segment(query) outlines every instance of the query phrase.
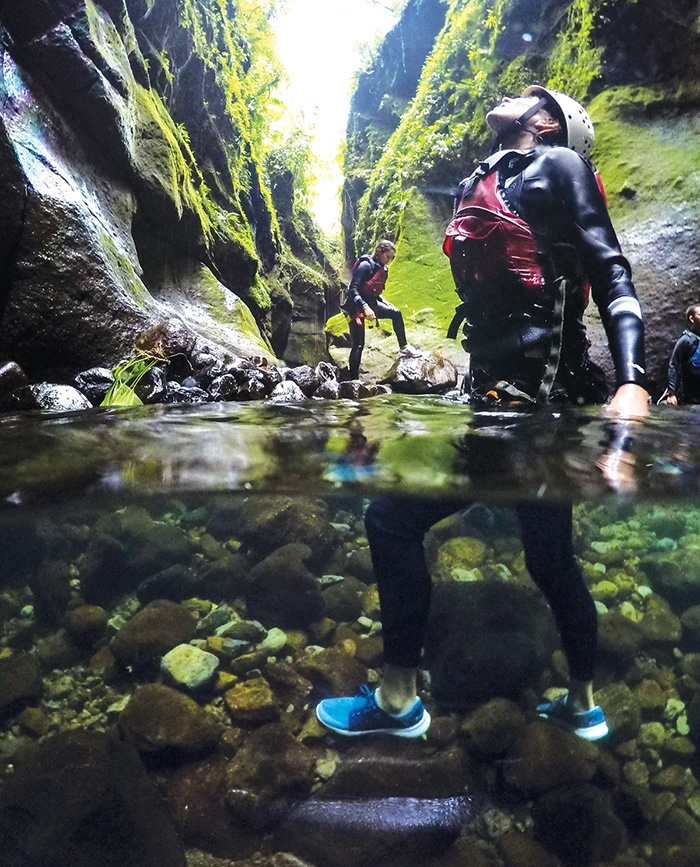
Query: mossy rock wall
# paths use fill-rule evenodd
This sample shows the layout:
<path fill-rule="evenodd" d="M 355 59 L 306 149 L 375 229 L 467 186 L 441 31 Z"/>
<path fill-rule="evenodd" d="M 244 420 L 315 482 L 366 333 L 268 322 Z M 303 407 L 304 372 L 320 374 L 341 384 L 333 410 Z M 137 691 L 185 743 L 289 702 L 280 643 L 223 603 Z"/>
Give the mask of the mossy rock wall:
<path fill-rule="evenodd" d="M 3 56 L 0 120 L 0 195 L 4 233 L 0 245 L 0 320 L 5 358 L 17 360 L 34 379 L 68 376 L 95 364 L 110 366 L 132 351 L 135 335 L 160 319 L 178 315 L 204 344 L 220 355 L 255 354 L 283 357 L 297 320 L 304 320 L 304 330 L 322 341 L 325 308 L 309 308 L 304 299 L 314 293 L 324 301 L 338 280 L 317 242 L 315 227 L 304 212 L 283 214 L 274 203 L 264 165 L 270 91 L 279 76 L 263 11 L 256 3 L 207 0 L 29 0 L 21 5 L 5 0 L 0 3 L 0 50 Z M 303 280 L 288 280 L 289 266 L 299 258 L 287 240 L 291 227 L 305 256 Z M 295 292 L 303 299 L 295 321 Z"/>
<path fill-rule="evenodd" d="M 391 273 L 400 273 L 403 266 L 400 240 L 406 210 L 411 208 L 417 188 L 430 200 L 432 225 L 424 234 L 440 236 L 450 216 L 451 192 L 491 146 L 484 114 L 503 94 L 516 93 L 534 80 L 565 91 L 587 104 L 598 133 L 593 156 L 608 191 L 610 209 L 646 313 L 648 357 L 652 392 L 656 395 L 665 385 L 665 370 L 673 343 L 683 327 L 683 310 L 699 296 L 697 244 L 698 230 L 697 163 L 700 156 L 697 133 L 699 100 L 697 8 L 687 0 L 673 0 L 662 8 L 652 0 L 633 0 L 610 3 L 603 0 L 550 0 L 541 4 L 526 0 L 452 2 L 412 98 L 399 124 L 365 171 L 366 189 L 359 200 L 355 238 L 357 248 L 366 248 L 378 237 L 399 239 L 399 251 Z M 596 311 L 589 311 L 594 357 L 611 369 Z M 417 285 L 402 295 L 407 316 L 424 308 L 424 286 Z"/>

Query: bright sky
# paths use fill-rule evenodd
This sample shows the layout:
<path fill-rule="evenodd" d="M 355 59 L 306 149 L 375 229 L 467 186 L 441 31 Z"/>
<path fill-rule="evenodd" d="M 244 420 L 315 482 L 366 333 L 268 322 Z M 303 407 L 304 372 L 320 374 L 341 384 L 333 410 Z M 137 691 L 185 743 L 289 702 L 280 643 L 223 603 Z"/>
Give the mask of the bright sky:
<path fill-rule="evenodd" d="M 312 149 L 318 161 L 318 181 L 313 215 L 324 230 L 331 233 L 339 231 L 340 221 L 340 187 L 343 179 L 337 157 L 346 129 L 353 75 L 361 66 L 361 46 L 366 43 L 375 44 L 377 35 L 383 36 L 397 20 L 393 2 L 380 0 L 288 0 L 271 23 L 277 38 L 278 52 L 289 78 L 289 86 L 280 95 L 292 118 L 302 111 L 309 132 L 313 132 Z"/>

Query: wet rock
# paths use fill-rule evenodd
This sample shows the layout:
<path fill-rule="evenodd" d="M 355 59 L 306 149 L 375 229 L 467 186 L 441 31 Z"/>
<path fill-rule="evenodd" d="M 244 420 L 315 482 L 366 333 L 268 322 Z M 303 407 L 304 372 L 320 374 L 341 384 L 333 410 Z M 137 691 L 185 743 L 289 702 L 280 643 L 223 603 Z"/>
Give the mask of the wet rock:
<path fill-rule="evenodd" d="M 436 864 L 435 858 L 448 850 L 457 838 L 463 826 L 472 818 L 473 808 L 467 797 L 433 799 L 401 798 L 381 799 L 342 799 L 337 801 L 315 796 L 295 807 L 275 836 L 277 846 L 323 867 L 362 867 L 369 864 L 381 864 L 390 867 L 412 867 L 419 864 Z M 494 862 L 456 861 L 473 867 Z"/>
<path fill-rule="evenodd" d="M 0 362 L 0 406 L 5 398 L 13 392 L 29 385 L 29 381 L 25 372 L 16 362 L 10 361 Z"/>
<path fill-rule="evenodd" d="M 220 499 L 212 502 L 212 512 L 207 521 L 207 530 L 218 539 L 226 540 L 232 537 L 251 547 L 262 556 L 269 554 L 290 542 L 306 544 L 311 548 L 310 563 L 315 566 L 324 562 L 332 552 L 337 539 L 337 533 L 331 525 L 327 505 L 323 500 L 299 495 L 295 497 L 283 496 L 267 496 L 247 497 L 241 500 Z"/>
<path fill-rule="evenodd" d="M 439 354 L 432 355 L 424 352 L 419 358 L 400 358 L 381 382 L 390 386 L 393 391 L 411 394 L 444 393 L 455 387 L 458 380 L 458 371 L 453 363 Z"/>
<path fill-rule="evenodd" d="M 354 694 L 367 679 L 367 670 L 358 660 L 339 649 L 332 648 L 312 653 L 306 653 L 297 660 L 297 670 L 315 686 L 319 694 L 323 697 Z"/>
<path fill-rule="evenodd" d="M 315 369 L 308 365 L 302 365 L 287 370 L 285 374 L 285 379 L 294 383 L 298 386 L 306 397 L 311 397 L 318 389 L 322 381 Z"/>
<path fill-rule="evenodd" d="M 528 686 L 539 690 L 543 673 L 558 642 L 550 610 L 542 600 L 526 589 L 496 581 L 437 583 L 434 588 L 425 651 L 426 666 L 430 672 L 433 698 L 439 706 L 452 708 L 470 706 L 496 696 L 517 698 Z"/>
<path fill-rule="evenodd" d="M 239 552 L 228 554 L 223 558 L 201 564 L 197 568 L 197 576 L 200 586 L 199 592 L 207 598 L 218 600 L 238 597 L 242 592 L 253 564 L 249 558 L 243 554 Z"/>
<path fill-rule="evenodd" d="M 167 398 L 167 383 L 166 372 L 163 366 L 156 365 L 146 372 L 136 385 L 134 391 L 138 398 L 145 404 L 152 404 L 166 402 Z"/>
<path fill-rule="evenodd" d="M 528 795 L 536 795 L 561 786 L 569 786 L 590 781 L 596 772 L 598 764 L 598 751 L 596 747 L 566 730 L 544 721 L 535 721 L 527 725 L 520 736 L 507 751 L 504 763 L 504 780 L 509 787 Z"/>
<path fill-rule="evenodd" d="M 525 727 L 525 718 L 517 705 L 507 699 L 495 698 L 481 706 L 464 720 L 461 731 L 470 750 L 478 755 L 493 757 L 503 755 L 522 733 Z"/>
<path fill-rule="evenodd" d="M 462 794 L 470 781 L 469 761 L 461 749 L 454 746 L 443 749 L 426 751 L 425 745 L 419 741 L 387 737 L 367 744 L 361 744 L 349 753 L 342 755 L 334 774 L 323 787 L 322 796 L 328 799 L 410 797 L 425 799 L 446 798 Z"/>
<path fill-rule="evenodd" d="M 246 377 L 239 384 L 237 395 L 237 400 L 242 401 L 261 400 L 269 396 L 271 400 L 277 392 L 277 389 L 283 384 L 275 382 L 273 387 L 269 372 L 256 370 L 247 371 Z M 284 396 L 285 389 L 278 394 L 282 397 L 276 402 L 287 402 L 290 398 Z"/>
<path fill-rule="evenodd" d="M 177 602 L 194 597 L 198 594 L 201 583 L 201 579 L 187 566 L 180 564 L 176 564 L 151 576 L 140 582 L 135 591 L 136 595 L 141 602 L 145 603 L 158 599 L 166 599 Z"/>
<path fill-rule="evenodd" d="M 307 398 L 300 387 L 294 381 L 287 380 L 276 385 L 273 389 L 270 395 L 270 401 L 274 403 L 288 403 L 301 401 Z"/>
<path fill-rule="evenodd" d="M 577 867 L 612 858 L 624 848 L 627 839 L 624 824 L 614 811 L 609 794 L 591 785 L 585 785 L 548 792 L 538 799 L 534 809 L 535 837 L 544 844 L 546 848 L 557 855 L 565 864 Z"/>
<path fill-rule="evenodd" d="M 208 391 L 211 398 L 215 401 L 228 401 L 235 400 L 237 396 L 239 387 L 236 378 L 231 374 L 224 374 L 213 379 L 208 387 Z"/>
<path fill-rule="evenodd" d="M 72 383 L 78 391 L 85 395 L 93 406 L 99 406 L 105 397 L 109 389 L 114 383 L 115 380 L 112 372 L 109 368 L 101 367 L 93 367 L 77 374 L 73 379 Z"/>
<path fill-rule="evenodd" d="M 525 834 L 513 830 L 501 836 L 498 841 L 498 849 L 505 862 L 505 867 L 560 867 L 560 863 L 557 857 L 548 851 L 538 842 Z"/>
<path fill-rule="evenodd" d="M 71 597 L 71 573 L 67 562 L 63 560 L 46 560 L 28 577 L 27 581 L 35 597 L 35 607 L 37 619 L 42 622 L 50 624 L 56 624 L 60 622 Z"/>
<path fill-rule="evenodd" d="M 351 577 L 347 577 L 325 588 L 322 592 L 326 616 L 338 621 L 355 621 L 363 612 L 362 599 L 361 595 L 366 587 L 360 580 Z"/>
<path fill-rule="evenodd" d="M 78 645 L 90 647 L 105 634 L 109 615 L 103 607 L 92 605 L 82 605 L 67 612 L 64 619 L 64 624 L 67 635 Z"/>
<path fill-rule="evenodd" d="M 681 617 L 681 623 L 683 634 L 683 640 L 691 646 L 697 646 L 700 641 L 700 605 L 695 605 L 685 610 Z"/>
<path fill-rule="evenodd" d="M 171 380 L 166 383 L 166 403 L 173 403 L 196 404 L 207 402 L 209 398 L 208 392 L 194 385 L 187 387 Z"/>
<path fill-rule="evenodd" d="M 269 627 L 277 625 L 283 628 L 303 628 L 323 616 L 325 608 L 323 597 L 315 577 L 306 567 L 304 562 L 312 552 L 306 545 L 293 543 L 283 546 L 260 562 L 250 573 L 249 582 L 244 593 L 250 615 Z"/>
<path fill-rule="evenodd" d="M 226 802 L 233 816 L 245 825 L 258 829 L 267 827 L 279 818 L 280 813 L 288 809 L 293 801 L 308 794 L 314 779 L 315 757 L 311 750 L 298 742 L 280 725 L 270 724 L 255 731 L 229 763 L 226 772 Z"/>
<path fill-rule="evenodd" d="M 650 643 L 676 643 L 680 640 L 682 632 L 680 620 L 671 610 L 669 605 L 658 596 L 648 598 L 646 610 L 638 625 L 646 641 Z"/>
<path fill-rule="evenodd" d="M 42 684 L 39 664 L 34 656 L 28 653 L 18 653 L 8 657 L 0 658 L 0 719 L 4 718 L 14 712 L 21 707 L 38 699 L 42 692 Z"/>
<path fill-rule="evenodd" d="M 138 670 L 159 663 L 162 656 L 178 644 L 187 643 L 194 637 L 196 626 L 196 619 L 193 614 L 180 605 L 166 600 L 156 600 L 135 614 L 119 631 L 110 642 L 111 651 L 122 666 L 131 666 Z"/>
<path fill-rule="evenodd" d="M 34 653 L 41 666 L 42 670 L 46 672 L 61 668 L 67 668 L 74 665 L 80 660 L 81 650 L 74 641 L 69 638 L 64 629 L 60 629 L 38 639 L 35 644 Z"/>
<path fill-rule="evenodd" d="M 119 727 L 142 754 L 158 759 L 181 761 L 204 755 L 216 748 L 220 734 L 220 728 L 213 718 L 193 699 L 170 687 L 159 684 L 147 684 L 136 690 L 119 717 Z"/>
<path fill-rule="evenodd" d="M 21 751 L 14 759 L 14 772 L 4 783 L 2 812 L 0 816 L 0 848 L 3 853 L 3 863 L 10 865 L 84 866 L 98 864 L 102 867 L 137 864 L 141 867 L 186 867 L 185 853 L 163 801 L 154 784 L 148 777 L 137 752 L 112 735 L 85 731 L 73 731 L 54 735 Z"/>
<path fill-rule="evenodd" d="M 78 411 L 92 408 L 92 404 L 85 395 L 72 386 L 59 384 L 41 383 L 27 387 L 35 399 L 38 407 L 43 410 L 54 412 L 65 412 Z"/>
<path fill-rule="evenodd" d="M 168 804 L 181 837 L 185 845 L 192 846 L 226 859 L 226 865 L 233 859 L 238 860 L 252 855 L 260 845 L 260 836 L 234 820 L 225 802 L 226 787 L 225 782 L 227 763 L 221 756 L 213 756 L 197 762 L 190 762 L 171 773 L 166 780 L 166 791 Z"/>
<path fill-rule="evenodd" d="M 279 706 L 274 694 L 268 682 L 262 676 L 238 683 L 224 693 L 225 704 L 234 723 L 241 724 L 260 724 L 276 720 L 279 715 Z"/>
<path fill-rule="evenodd" d="M 194 350 L 196 342 L 196 337 L 193 331 L 180 319 L 176 317 L 171 317 L 166 319 L 162 319 L 140 333 L 135 341 L 136 348 L 150 355 L 168 358 L 179 357 L 189 359 Z"/>
<path fill-rule="evenodd" d="M 339 383 L 339 398 L 343 399 L 358 400 L 373 396 L 375 391 L 371 385 L 358 380 L 347 380 Z"/>
<path fill-rule="evenodd" d="M 642 720 L 639 702 L 626 684 L 622 683 L 612 683 L 595 692 L 595 700 L 603 708 L 610 731 L 609 742 L 615 744 L 631 740 L 638 735 Z"/>
<path fill-rule="evenodd" d="M 212 654 L 188 644 L 180 644 L 164 655 L 161 661 L 161 671 L 166 681 L 176 687 L 191 691 L 197 691 L 210 684 L 219 666 L 219 659 Z"/>
<path fill-rule="evenodd" d="M 357 548 L 350 552 L 345 562 L 345 567 L 348 572 L 366 584 L 371 584 L 374 580 L 374 572 L 371 557 L 370 548 L 366 547 Z"/>
<path fill-rule="evenodd" d="M 313 394 L 313 397 L 332 400 L 338 399 L 340 395 L 340 383 L 335 379 L 330 379 L 321 383 Z"/>
<path fill-rule="evenodd" d="M 638 625 L 630 620 L 615 612 L 607 612 L 598 617 L 599 631 L 599 653 L 601 661 L 618 669 L 627 667 L 633 660 L 643 642 L 643 635 Z"/>

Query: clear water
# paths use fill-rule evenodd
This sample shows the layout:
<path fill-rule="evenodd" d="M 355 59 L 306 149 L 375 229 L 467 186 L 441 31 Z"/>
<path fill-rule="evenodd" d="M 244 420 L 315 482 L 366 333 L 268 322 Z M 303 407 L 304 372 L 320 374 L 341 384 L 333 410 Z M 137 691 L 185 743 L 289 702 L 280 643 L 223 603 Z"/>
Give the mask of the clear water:
<path fill-rule="evenodd" d="M 560 779 L 558 787 L 586 800 L 593 793 L 607 804 L 577 864 L 613 861 L 610 852 L 655 865 L 679 845 L 691 860 L 700 840 L 700 793 L 695 744 L 700 735 L 700 538 L 700 414 L 692 408 L 655 408 L 645 424 L 615 432 L 595 409 L 533 414 L 522 412 L 474 414 L 468 406 L 439 398 L 392 395 L 363 401 L 156 407 L 49 416 L 28 413 L 0 418 L 0 766 L 6 809 L 0 816 L 0 837 L 10 865 L 97 864 L 124 863 L 130 839 L 139 841 L 142 865 L 225 864 L 287 852 L 315 867 L 454 863 L 483 850 L 503 859 L 513 833 L 563 857 L 542 827 L 543 794 L 504 783 L 504 753 L 475 759 L 461 726 L 489 694 L 455 708 L 431 707 L 439 723 L 426 742 L 343 742 L 314 728 L 313 704 L 359 677 L 375 680 L 381 663 L 380 624 L 362 518 L 367 499 L 378 492 L 454 499 L 458 516 L 430 533 L 426 547 L 437 587 L 497 583 L 532 595 L 508 503 L 520 499 L 573 503 L 577 549 L 601 616 L 601 663 L 597 686 L 614 698 L 618 735 L 602 746 L 596 775 Z M 111 751 L 109 776 L 132 786 L 150 785 L 166 803 L 165 811 L 141 805 L 143 828 L 113 789 L 86 778 L 84 788 L 100 809 L 78 799 L 64 810 L 66 780 L 46 769 L 62 755 L 68 778 L 105 760 L 103 740 L 75 745 L 74 733 L 117 733 L 131 745 L 137 725 L 123 713 L 139 689 L 174 682 L 160 670 L 160 650 L 114 660 L 115 637 L 143 609 L 164 597 L 199 625 L 213 611 L 229 611 L 240 645 L 216 645 L 216 625 L 194 628 L 181 642 L 219 655 L 217 673 L 200 688 L 175 687 L 204 710 L 216 733 L 196 746 L 155 742 L 153 732 L 136 737 L 139 767 L 125 746 Z M 563 684 L 561 656 L 548 624 L 538 620 L 538 639 L 547 654 L 520 692 L 510 684 L 506 695 L 530 720 L 535 691 Z M 634 463 L 625 485 L 612 491 L 595 465 L 613 435 L 630 439 Z M 228 690 L 248 684 L 253 707 L 240 708 Z M 499 684 L 493 648 L 481 682 Z M 30 658 L 35 678 L 7 662 Z M 421 681 L 425 699 L 432 702 L 430 670 Z M 277 754 L 263 740 L 271 725 Z M 465 499 L 476 499 L 485 506 L 465 511 Z M 251 582 L 270 591 L 250 595 Z M 269 689 L 268 703 L 256 688 Z"/>

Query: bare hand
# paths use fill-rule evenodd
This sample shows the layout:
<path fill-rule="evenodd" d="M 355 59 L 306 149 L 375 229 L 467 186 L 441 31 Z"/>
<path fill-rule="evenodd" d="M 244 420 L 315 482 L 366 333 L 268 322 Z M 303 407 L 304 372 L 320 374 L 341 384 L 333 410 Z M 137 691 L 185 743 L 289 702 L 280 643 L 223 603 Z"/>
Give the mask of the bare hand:
<path fill-rule="evenodd" d="M 376 317 L 375 313 L 369 305 L 365 305 L 363 309 L 365 318 L 369 321 L 375 321 Z"/>
<path fill-rule="evenodd" d="M 678 400 L 676 395 L 668 395 L 666 398 L 666 402 L 668 405 L 677 406 L 678 404 Z"/>
<path fill-rule="evenodd" d="M 603 454 L 595 464 L 601 472 L 607 485 L 616 493 L 633 493 L 637 488 L 635 476 L 635 457 L 628 452 L 620 449 L 613 449 Z"/>
<path fill-rule="evenodd" d="M 626 383 L 619 387 L 610 401 L 604 408 L 604 414 L 609 418 L 615 420 L 641 420 L 647 417 L 649 410 L 649 395 L 643 387 L 632 383 Z"/>

